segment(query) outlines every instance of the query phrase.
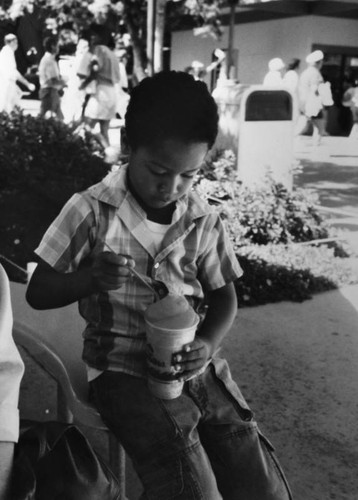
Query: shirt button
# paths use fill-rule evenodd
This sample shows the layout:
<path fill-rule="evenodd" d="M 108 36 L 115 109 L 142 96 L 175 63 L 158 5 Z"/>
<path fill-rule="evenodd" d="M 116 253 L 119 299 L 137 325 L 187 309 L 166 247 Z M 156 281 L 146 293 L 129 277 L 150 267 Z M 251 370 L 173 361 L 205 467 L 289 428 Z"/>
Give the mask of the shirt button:
<path fill-rule="evenodd" d="M 158 268 L 160 264 L 158 262 L 154 264 L 154 268 L 157 269 L 158 269 Z"/>

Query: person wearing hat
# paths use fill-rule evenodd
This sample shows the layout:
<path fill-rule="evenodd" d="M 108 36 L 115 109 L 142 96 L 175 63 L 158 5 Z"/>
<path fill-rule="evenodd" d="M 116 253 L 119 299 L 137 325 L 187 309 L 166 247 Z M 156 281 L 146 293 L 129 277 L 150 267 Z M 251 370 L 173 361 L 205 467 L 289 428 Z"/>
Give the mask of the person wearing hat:
<path fill-rule="evenodd" d="M 0 52 L 0 86 L 1 90 L 0 97 L 0 112 L 4 111 L 10 113 L 14 108 L 20 104 L 22 93 L 17 84 L 19 82 L 26 86 L 31 93 L 35 90 L 35 85 L 26 80 L 17 69 L 15 57 L 15 52 L 18 47 L 18 40 L 15 34 L 9 33 L 4 38 L 4 45 Z"/>
<path fill-rule="evenodd" d="M 285 66 L 284 61 L 280 58 L 276 57 L 269 61 L 268 66 L 269 70 L 265 76 L 263 81 L 263 85 L 268 86 L 282 86 L 283 81 L 282 78 L 282 72 Z"/>
<path fill-rule="evenodd" d="M 195 60 L 191 64 L 191 65 L 185 68 L 185 71 L 193 76 L 195 80 L 203 81 L 207 75 L 213 71 L 216 67 L 220 65 L 226 56 L 225 52 L 220 49 L 216 49 L 214 52 L 215 60 L 211 64 L 206 67 L 202 62 Z"/>
<path fill-rule="evenodd" d="M 320 70 L 323 63 L 324 55 L 321 50 L 315 50 L 306 57 L 307 68 L 302 73 L 299 79 L 298 91 L 300 111 L 313 126 L 313 138 L 315 143 L 319 145 L 322 135 L 325 135 L 324 116 L 323 114 L 324 108 L 319 92 L 319 87 L 324 81 Z"/>

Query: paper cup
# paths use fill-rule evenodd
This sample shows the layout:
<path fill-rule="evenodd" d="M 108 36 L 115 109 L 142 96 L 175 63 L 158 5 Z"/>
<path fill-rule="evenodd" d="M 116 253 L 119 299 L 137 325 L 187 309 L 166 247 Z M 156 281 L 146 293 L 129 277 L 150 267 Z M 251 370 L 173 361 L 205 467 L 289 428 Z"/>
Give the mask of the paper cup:
<path fill-rule="evenodd" d="M 162 399 L 173 399 L 179 397 L 182 391 L 184 383 L 177 380 L 178 372 L 175 371 L 173 363 L 173 354 L 181 350 L 184 345 L 194 340 L 199 319 L 198 315 L 194 324 L 188 328 L 176 330 L 158 327 L 147 321 L 146 322 L 147 346 L 147 361 L 148 387 L 155 396 Z"/>

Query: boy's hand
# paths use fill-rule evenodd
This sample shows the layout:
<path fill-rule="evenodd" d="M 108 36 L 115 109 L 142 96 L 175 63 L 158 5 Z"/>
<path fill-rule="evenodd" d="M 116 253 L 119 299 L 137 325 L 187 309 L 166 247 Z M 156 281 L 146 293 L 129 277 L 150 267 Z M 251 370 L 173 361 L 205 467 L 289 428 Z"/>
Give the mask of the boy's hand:
<path fill-rule="evenodd" d="M 201 337 L 196 337 L 193 342 L 186 344 L 180 352 L 174 354 L 173 361 L 174 366 L 178 374 L 178 378 L 185 381 L 193 376 L 202 369 L 205 364 L 210 358 L 212 354 L 212 348 L 210 343 Z"/>
<path fill-rule="evenodd" d="M 131 275 L 130 268 L 135 266 L 135 263 L 133 259 L 127 256 L 122 255 L 118 255 L 112 252 L 101 252 L 95 259 L 92 265 L 91 274 L 92 272 L 92 280 L 94 291 L 99 291 L 114 290 L 119 288 L 128 280 Z"/>

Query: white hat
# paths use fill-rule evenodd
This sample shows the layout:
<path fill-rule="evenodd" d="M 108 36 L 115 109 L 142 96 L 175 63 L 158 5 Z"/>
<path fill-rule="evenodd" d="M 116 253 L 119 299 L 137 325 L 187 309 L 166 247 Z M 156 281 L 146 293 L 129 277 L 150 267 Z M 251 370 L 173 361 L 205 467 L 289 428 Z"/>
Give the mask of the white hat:
<path fill-rule="evenodd" d="M 7 45 L 8 44 L 16 40 L 17 40 L 17 36 L 15 34 L 11 33 L 9 34 L 8 34 L 4 37 L 4 41 Z"/>
<path fill-rule="evenodd" d="M 204 66 L 204 64 L 202 62 L 195 60 L 191 63 L 191 67 L 196 68 L 203 68 Z"/>
<path fill-rule="evenodd" d="M 314 63 L 323 60 L 324 56 L 323 52 L 320 50 L 316 50 L 309 54 L 306 58 L 306 62 L 309 63 Z"/>
<path fill-rule="evenodd" d="M 278 71 L 284 68 L 284 63 L 281 58 L 274 58 L 270 60 L 268 64 L 269 70 L 274 71 Z"/>

